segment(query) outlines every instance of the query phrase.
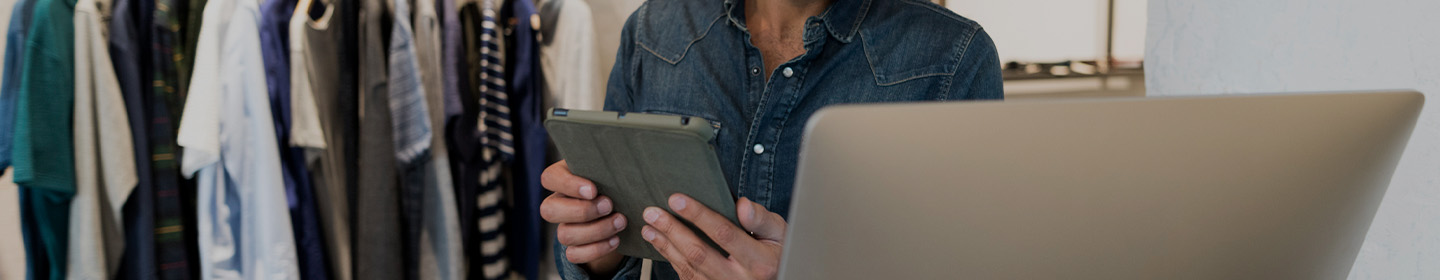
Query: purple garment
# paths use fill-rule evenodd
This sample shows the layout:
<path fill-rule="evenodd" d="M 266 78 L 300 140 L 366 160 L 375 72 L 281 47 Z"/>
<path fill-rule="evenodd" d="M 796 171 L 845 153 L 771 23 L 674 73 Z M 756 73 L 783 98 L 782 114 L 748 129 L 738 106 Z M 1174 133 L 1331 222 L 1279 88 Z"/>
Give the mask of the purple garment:
<path fill-rule="evenodd" d="M 313 185 L 304 161 L 304 149 L 290 146 L 291 106 L 290 102 L 289 41 L 288 31 L 290 19 L 297 3 L 293 0 L 268 0 L 261 5 L 261 14 L 260 38 L 268 91 L 282 166 L 283 179 L 289 206 L 301 276 L 304 279 L 329 279 L 326 259 L 316 206 Z"/>

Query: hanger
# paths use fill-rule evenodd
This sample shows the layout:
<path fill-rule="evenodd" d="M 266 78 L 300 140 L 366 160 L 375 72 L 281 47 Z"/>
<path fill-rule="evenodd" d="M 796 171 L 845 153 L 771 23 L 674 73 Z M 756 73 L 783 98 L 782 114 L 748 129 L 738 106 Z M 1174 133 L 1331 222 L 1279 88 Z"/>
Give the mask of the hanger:
<path fill-rule="evenodd" d="M 310 21 L 311 17 L 308 15 L 314 0 L 299 0 L 294 10 L 291 19 L 296 18 L 304 14 L 304 18 Z"/>

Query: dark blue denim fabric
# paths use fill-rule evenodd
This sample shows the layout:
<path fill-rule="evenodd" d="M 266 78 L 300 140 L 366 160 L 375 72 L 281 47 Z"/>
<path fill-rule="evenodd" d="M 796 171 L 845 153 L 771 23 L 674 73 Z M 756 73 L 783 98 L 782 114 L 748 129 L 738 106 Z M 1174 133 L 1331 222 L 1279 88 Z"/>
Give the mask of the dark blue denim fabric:
<path fill-rule="evenodd" d="M 507 71 L 511 112 L 512 130 L 515 136 L 515 160 L 511 166 L 514 170 L 513 193 L 513 206 L 506 210 L 507 244 L 512 270 L 519 272 L 528 279 L 539 279 L 538 270 L 541 248 L 541 219 L 539 213 L 539 205 L 544 196 L 539 177 L 549 163 L 547 159 L 548 135 L 542 124 L 543 115 L 538 38 L 538 31 L 531 28 L 516 28 L 512 37 L 515 42 L 506 52 Z M 525 22 L 538 12 L 532 1 L 512 1 L 508 4 L 514 18 Z M 534 27 L 524 23 L 521 27 Z"/>
<path fill-rule="evenodd" d="M 142 19 L 150 20 L 152 1 L 132 0 L 118 0 L 113 3 L 109 28 L 108 46 L 126 107 L 128 121 L 131 131 L 136 168 L 137 184 L 122 209 L 125 228 L 125 249 L 117 279 L 158 279 L 155 237 L 156 202 L 152 175 L 148 127 L 150 119 L 146 115 L 144 100 L 150 87 L 142 85 L 142 81 L 151 81 L 152 70 L 143 61 L 150 61 L 150 52 L 139 42 L 150 42 L 147 28 L 140 28 Z"/>
<path fill-rule="evenodd" d="M 631 15 L 623 30 L 620 49 L 607 88 L 605 110 L 698 116 L 721 124 L 715 150 L 732 191 L 784 216 L 788 215 L 802 134 L 809 116 L 824 107 L 835 104 L 1003 99 L 1000 66 L 994 44 L 979 24 L 938 5 L 919 0 L 836 0 L 822 15 L 808 18 L 804 34 L 805 53 L 766 73 L 760 50 L 752 45 L 744 16 L 743 0 L 691 1 L 651 0 Z M 584 279 L 584 272 L 566 261 L 563 248 L 557 248 L 556 259 L 566 279 Z M 628 259 L 617 278 L 639 278 L 639 260 Z M 673 271 L 663 262 L 656 262 L 656 279 L 674 279 Z"/>

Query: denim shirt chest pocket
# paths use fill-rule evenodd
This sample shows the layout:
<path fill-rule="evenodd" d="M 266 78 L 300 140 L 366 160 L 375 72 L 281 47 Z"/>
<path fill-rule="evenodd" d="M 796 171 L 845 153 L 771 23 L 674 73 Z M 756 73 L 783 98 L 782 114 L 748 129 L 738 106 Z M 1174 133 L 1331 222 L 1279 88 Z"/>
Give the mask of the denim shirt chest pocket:
<path fill-rule="evenodd" d="M 971 41 L 978 32 L 978 24 L 968 29 L 953 29 L 935 30 L 897 26 L 876 25 L 870 28 L 860 30 L 858 38 L 864 49 L 864 56 L 873 76 L 875 85 L 881 87 L 889 87 L 927 78 L 941 78 L 941 83 L 924 83 L 942 86 L 941 90 L 947 89 L 957 72 L 962 71 L 961 66 Z"/>

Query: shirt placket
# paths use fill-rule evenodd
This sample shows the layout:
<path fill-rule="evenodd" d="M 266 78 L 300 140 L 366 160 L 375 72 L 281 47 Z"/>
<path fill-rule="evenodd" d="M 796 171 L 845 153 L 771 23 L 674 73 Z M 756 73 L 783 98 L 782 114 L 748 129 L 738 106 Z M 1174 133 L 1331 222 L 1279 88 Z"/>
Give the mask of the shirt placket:
<path fill-rule="evenodd" d="M 776 202 L 772 201 L 777 151 L 783 130 L 788 122 L 790 113 L 797 105 L 803 94 L 806 72 L 814 58 L 821 50 L 825 33 L 818 19 L 812 18 L 806 23 L 805 44 L 806 52 L 798 57 L 780 65 L 771 73 L 768 82 L 759 73 L 764 66 L 758 50 L 746 40 L 747 49 L 746 53 L 752 92 L 752 96 L 758 96 L 759 100 L 756 113 L 749 130 L 742 162 L 742 179 L 739 195 L 747 197 L 768 208 L 774 208 Z"/>

